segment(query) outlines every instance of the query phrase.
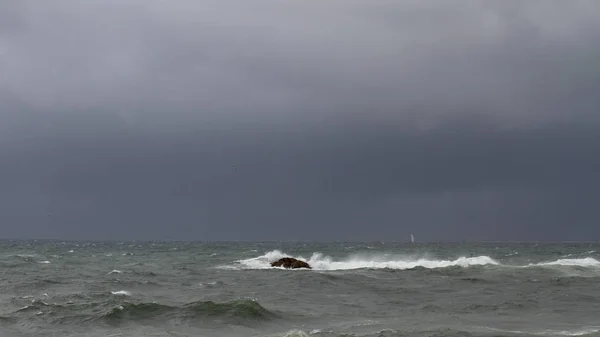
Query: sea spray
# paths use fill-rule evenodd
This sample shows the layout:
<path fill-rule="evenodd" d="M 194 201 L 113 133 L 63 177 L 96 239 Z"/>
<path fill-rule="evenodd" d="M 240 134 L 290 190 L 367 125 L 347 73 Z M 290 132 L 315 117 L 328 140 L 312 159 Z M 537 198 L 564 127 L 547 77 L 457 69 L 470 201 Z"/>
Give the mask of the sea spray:
<path fill-rule="evenodd" d="M 590 267 L 596 267 L 600 268 L 600 261 L 590 257 L 579 259 L 561 259 L 554 261 L 537 263 L 533 264 L 529 264 L 528 266 L 567 266 Z"/>
<path fill-rule="evenodd" d="M 391 257 L 385 255 L 372 257 L 350 256 L 342 260 L 335 260 L 331 257 L 317 252 L 307 259 L 300 256 L 294 256 L 285 254 L 278 250 L 274 250 L 257 257 L 236 261 L 234 265 L 226 266 L 224 268 L 255 269 L 267 269 L 271 268 L 270 263 L 280 258 L 288 256 L 307 261 L 314 270 L 342 270 L 365 269 L 398 269 L 402 270 L 420 267 L 431 269 L 438 268 L 443 268 L 455 266 L 463 267 L 489 265 L 498 265 L 497 262 L 488 256 L 466 257 L 461 257 L 454 260 L 437 260 L 421 258 L 416 259 Z"/>

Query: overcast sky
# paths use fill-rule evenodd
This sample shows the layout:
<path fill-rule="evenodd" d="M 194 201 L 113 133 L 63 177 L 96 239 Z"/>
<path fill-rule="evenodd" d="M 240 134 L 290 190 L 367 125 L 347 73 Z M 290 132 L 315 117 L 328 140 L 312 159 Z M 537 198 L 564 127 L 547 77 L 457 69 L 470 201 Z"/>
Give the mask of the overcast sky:
<path fill-rule="evenodd" d="M 571 0 L 405 1 L 377 0 L 85 0 L 0 0 L 0 237 L 79 239 L 311 240 L 407 240 L 411 232 L 420 240 L 600 240 L 600 2 Z"/>

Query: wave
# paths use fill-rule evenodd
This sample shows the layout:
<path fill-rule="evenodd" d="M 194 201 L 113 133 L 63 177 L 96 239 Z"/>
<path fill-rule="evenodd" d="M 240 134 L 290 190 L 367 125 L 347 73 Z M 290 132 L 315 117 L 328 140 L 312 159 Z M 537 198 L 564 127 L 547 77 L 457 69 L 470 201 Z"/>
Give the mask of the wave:
<path fill-rule="evenodd" d="M 131 273 L 137 276 L 139 276 L 152 277 L 157 276 L 157 273 L 150 271 L 143 271 L 136 270 Z"/>
<path fill-rule="evenodd" d="M 417 331 L 412 330 L 406 331 L 391 329 L 385 329 L 373 333 L 359 334 L 337 333 L 331 331 L 325 332 L 318 329 L 314 329 L 308 333 L 304 331 L 296 329 L 289 330 L 278 334 L 268 335 L 270 337 L 306 337 L 310 336 L 319 337 L 345 337 L 349 336 L 362 337 L 404 337 L 408 335 L 421 336 L 439 336 L 458 337 L 493 336 L 486 333 L 471 331 L 439 328 L 431 330 Z M 485 330 L 502 333 L 503 336 L 558 336 L 597 336 L 599 329 L 586 329 L 570 331 L 549 330 L 538 332 L 530 332 L 506 330 L 484 327 Z"/>
<path fill-rule="evenodd" d="M 27 259 L 28 260 L 33 258 L 36 256 L 33 254 L 16 254 L 12 256 L 14 257 L 23 259 Z"/>
<path fill-rule="evenodd" d="M 35 263 L 42 264 L 48 264 L 52 263 L 48 260 L 42 260 L 40 256 L 32 254 L 16 254 L 9 257 L 12 259 L 2 261 L 2 267 L 17 267 L 23 264 L 31 264 Z"/>
<path fill-rule="evenodd" d="M 293 329 L 279 334 L 269 335 L 269 337 L 307 337 L 311 335 L 321 332 L 318 330 L 313 330 L 310 334 L 298 329 Z"/>
<path fill-rule="evenodd" d="M 314 329 L 308 333 L 302 330 L 296 329 L 286 331 L 276 334 L 267 335 L 267 337 L 307 337 L 311 336 L 318 337 L 347 337 L 351 336 L 356 337 L 404 337 L 408 335 L 416 335 L 413 331 L 407 332 L 398 330 L 388 329 L 381 330 L 373 333 L 361 334 L 347 333 L 328 331 L 322 331 L 319 329 Z M 433 334 L 433 336 L 453 336 L 452 332 L 452 330 L 439 330 L 437 334 Z M 456 336 L 464 337 L 469 335 L 468 333 L 461 331 L 456 331 Z"/>
<path fill-rule="evenodd" d="M 117 306 L 108 311 L 102 318 L 109 321 L 136 321 L 148 319 L 165 318 L 175 318 L 184 320 L 195 319 L 206 317 L 230 318 L 229 323 L 241 323 L 247 320 L 261 320 L 273 318 L 277 315 L 261 306 L 257 301 L 249 299 L 243 299 L 227 302 L 199 301 L 186 304 L 182 306 L 172 306 L 155 303 L 125 303 Z"/>
<path fill-rule="evenodd" d="M 555 331 L 549 330 L 542 333 L 541 334 L 545 335 L 549 335 L 570 336 L 579 336 L 594 335 L 600 332 L 600 329 L 582 329 L 584 330 L 566 331 Z"/>
<path fill-rule="evenodd" d="M 99 296 L 86 297 L 87 301 L 83 302 L 79 301 L 63 303 L 52 303 L 36 299 L 29 304 L 13 312 L 13 318 L 20 318 L 28 320 L 33 318 L 47 320 L 53 323 L 73 323 L 102 322 L 114 325 L 149 320 L 156 322 L 163 322 L 168 320 L 183 321 L 198 321 L 213 319 L 230 324 L 243 325 L 254 322 L 268 320 L 278 317 L 276 313 L 270 311 L 262 306 L 256 301 L 252 299 L 240 299 L 227 302 L 197 301 L 178 306 L 167 305 L 154 302 L 142 302 L 138 303 L 118 301 L 114 296 L 100 300 Z M 97 301 L 89 301 L 93 297 Z"/>
<path fill-rule="evenodd" d="M 309 259 L 306 259 L 301 256 L 296 256 L 295 258 L 307 261 L 314 270 L 342 270 L 365 269 L 397 269 L 402 270 L 420 268 L 418 267 L 429 269 L 453 267 L 463 267 L 493 265 L 500 264 L 488 256 L 466 257 L 461 257 L 454 260 L 436 260 L 421 258 L 417 259 L 403 258 L 397 258 L 384 255 L 382 256 L 363 256 L 357 255 L 351 256 L 343 260 L 337 261 L 332 258 L 319 253 L 313 253 Z M 234 265 L 224 266 L 224 268 L 245 269 L 274 269 L 270 265 L 270 263 L 284 257 L 291 257 L 291 255 L 285 254 L 278 250 L 275 250 L 258 257 L 236 261 Z"/>
<path fill-rule="evenodd" d="M 458 268 L 457 270 L 475 266 L 494 266 L 510 268 L 520 268 L 543 267 L 547 268 L 568 267 L 578 267 L 588 269 L 600 269 L 600 261 L 590 257 L 575 259 L 560 259 L 553 261 L 541 262 L 524 265 L 510 265 L 502 264 L 489 256 L 481 256 L 461 257 L 454 259 L 435 259 L 404 257 L 387 254 L 382 255 L 364 254 L 351 255 L 345 258 L 336 260 L 331 257 L 315 252 L 308 258 L 286 254 L 278 250 L 273 250 L 259 256 L 247 259 L 237 260 L 233 264 L 217 267 L 225 269 L 283 269 L 271 267 L 270 263 L 284 257 L 293 257 L 308 262 L 314 270 L 328 271 L 341 270 L 370 269 L 415 270 L 432 270 L 447 268 Z M 296 269 L 295 271 L 305 270 L 307 269 Z"/>
<path fill-rule="evenodd" d="M 600 267 L 600 261 L 590 257 L 579 259 L 560 259 L 555 261 L 530 264 L 527 266 L 534 267 L 558 266 L 564 266 L 587 267 Z"/>
<path fill-rule="evenodd" d="M 600 331 L 600 329 L 596 328 L 584 328 L 576 330 L 547 330 L 535 332 L 530 332 L 515 330 L 505 330 L 487 327 L 484 327 L 488 330 L 497 332 L 508 333 L 518 335 L 546 336 L 597 336 Z"/>
<path fill-rule="evenodd" d="M 119 290 L 121 291 L 111 291 L 112 296 L 113 295 L 122 296 L 131 296 L 131 293 L 127 291 L 123 290 Z"/>

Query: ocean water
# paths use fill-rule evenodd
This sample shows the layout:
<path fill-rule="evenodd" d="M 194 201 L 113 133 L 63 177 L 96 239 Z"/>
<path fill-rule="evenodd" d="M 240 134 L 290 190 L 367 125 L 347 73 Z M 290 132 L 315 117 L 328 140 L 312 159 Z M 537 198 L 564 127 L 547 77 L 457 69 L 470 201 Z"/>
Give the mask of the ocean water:
<path fill-rule="evenodd" d="M 594 243 L 416 243 L 274 243 L 100 242 L 2 241 L 0 245 L 0 336 L 343 336 L 600 336 L 600 244 Z M 284 256 L 306 259 L 314 270 L 287 270 L 270 267 L 268 263 Z"/>

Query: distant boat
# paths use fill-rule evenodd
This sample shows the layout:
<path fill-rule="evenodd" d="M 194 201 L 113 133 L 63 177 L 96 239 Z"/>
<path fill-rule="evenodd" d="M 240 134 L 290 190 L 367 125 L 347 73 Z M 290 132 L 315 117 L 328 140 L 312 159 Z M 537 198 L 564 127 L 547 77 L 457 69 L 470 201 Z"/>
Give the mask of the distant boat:
<path fill-rule="evenodd" d="M 414 243 L 415 241 L 414 235 L 412 234 L 410 235 L 411 241 L 411 243 Z"/>

